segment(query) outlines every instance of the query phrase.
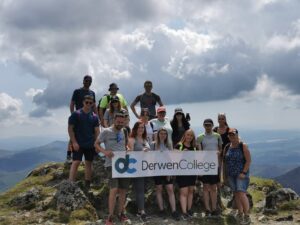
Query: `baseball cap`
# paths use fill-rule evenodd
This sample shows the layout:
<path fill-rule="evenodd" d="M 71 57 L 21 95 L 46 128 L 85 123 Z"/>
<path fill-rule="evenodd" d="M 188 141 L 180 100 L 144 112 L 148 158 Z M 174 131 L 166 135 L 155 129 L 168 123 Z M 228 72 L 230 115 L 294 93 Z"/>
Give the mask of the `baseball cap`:
<path fill-rule="evenodd" d="M 111 91 L 111 89 L 116 88 L 118 91 L 119 89 L 116 83 L 112 83 L 109 85 L 109 89 L 107 90 Z"/>
<path fill-rule="evenodd" d="M 205 124 L 209 124 L 213 125 L 213 120 L 209 118 L 207 119 L 205 119 L 203 123 L 205 126 Z"/>
<path fill-rule="evenodd" d="M 166 112 L 166 108 L 163 106 L 161 106 L 157 108 L 157 113 L 162 112 Z"/>
<path fill-rule="evenodd" d="M 184 114 L 182 108 L 175 108 L 175 114 L 182 113 L 180 114 Z"/>

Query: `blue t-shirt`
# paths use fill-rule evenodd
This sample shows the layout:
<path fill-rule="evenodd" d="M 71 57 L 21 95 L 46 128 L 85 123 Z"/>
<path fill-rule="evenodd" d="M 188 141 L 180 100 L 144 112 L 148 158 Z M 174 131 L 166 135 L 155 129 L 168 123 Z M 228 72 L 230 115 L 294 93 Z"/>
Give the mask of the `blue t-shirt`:
<path fill-rule="evenodd" d="M 68 120 L 69 125 L 73 125 L 74 129 L 75 137 L 80 147 L 85 148 L 93 148 L 94 146 L 95 136 L 95 128 L 98 127 L 99 123 L 98 116 L 94 113 L 92 112 L 86 113 L 81 109 L 79 109 L 72 113 Z"/>
<path fill-rule="evenodd" d="M 94 91 L 90 90 L 90 89 L 88 90 L 81 88 L 78 89 L 74 90 L 72 97 L 72 101 L 74 101 L 75 105 L 75 109 L 77 110 L 82 108 L 83 106 L 83 101 L 85 96 L 88 95 L 93 96 L 94 100 L 95 103 L 95 95 Z"/>

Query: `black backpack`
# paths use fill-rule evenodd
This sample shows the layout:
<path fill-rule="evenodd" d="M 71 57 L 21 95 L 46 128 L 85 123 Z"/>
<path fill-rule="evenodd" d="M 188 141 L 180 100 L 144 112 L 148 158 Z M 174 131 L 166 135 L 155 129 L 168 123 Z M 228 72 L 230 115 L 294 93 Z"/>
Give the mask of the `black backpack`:
<path fill-rule="evenodd" d="M 98 113 L 100 110 L 100 104 L 103 98 L 106 97 L 107 99 L 108 106 L 109 105 L 111 98 L 112 97 L 108 94 L 104 94 L 102 98 L 99 99 L 101 100 L 99 100 L 97 108 L 98 108 Z M 103 116 L 105 112 L 107 108 L 107 107 L 103 109 Z"/>

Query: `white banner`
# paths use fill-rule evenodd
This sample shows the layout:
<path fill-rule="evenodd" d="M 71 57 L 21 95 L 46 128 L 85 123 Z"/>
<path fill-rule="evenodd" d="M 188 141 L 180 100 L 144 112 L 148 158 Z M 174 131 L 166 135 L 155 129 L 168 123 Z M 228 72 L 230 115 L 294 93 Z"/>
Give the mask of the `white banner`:
<path fill-rule="evenodd" d="M 112 159 L 112 178 L 137 177 L 162 176 L 191 175 L 216 175 L 218 170 L 218 162 L 217 151 L 181 151 L 176 150 L 172 151 L 151 151 L 145 152 L 139 151 L 124 152 L 114 152 L 114 156 Z"/>

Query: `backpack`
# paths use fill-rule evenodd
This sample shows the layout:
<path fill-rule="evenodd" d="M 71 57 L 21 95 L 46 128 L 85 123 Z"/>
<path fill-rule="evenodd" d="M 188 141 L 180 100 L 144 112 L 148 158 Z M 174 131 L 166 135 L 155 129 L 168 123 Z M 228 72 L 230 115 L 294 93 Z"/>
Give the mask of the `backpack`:
<path fill-rule="evenodd" d="M 98 108 L 98 111 L 100 111 L 100 104 L 104 97 L 108 98 L 107 99 L 107 101 L 108 105 L 109 105 L 111 98 L 112 97 L 108 94 L 104 94 L 102 98 L 99 99 L 101 100 L 99 100 L 97 108 Z M 103 110 L 103 116 L 107 108 L 106 106 Z"/>

